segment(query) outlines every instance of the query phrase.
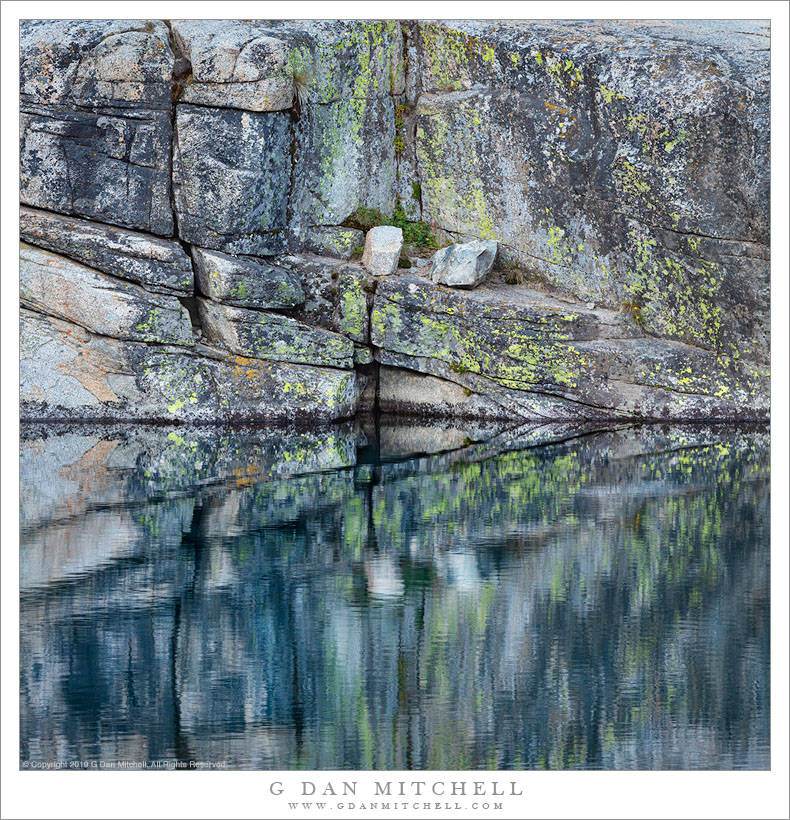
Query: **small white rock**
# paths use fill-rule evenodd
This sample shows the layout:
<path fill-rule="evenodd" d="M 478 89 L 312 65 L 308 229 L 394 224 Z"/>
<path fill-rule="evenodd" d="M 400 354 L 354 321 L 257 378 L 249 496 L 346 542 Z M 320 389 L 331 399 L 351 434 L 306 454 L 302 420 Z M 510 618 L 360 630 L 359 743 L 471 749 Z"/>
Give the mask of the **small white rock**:
<path fill-rule="evenodd" d="M 378 275 L 389 275 L 396 271 L 403 244 L 402 229 L 390 226 L 377 226 L 367 232 L 362 260 L 363 266 L 371 273 Z"/>

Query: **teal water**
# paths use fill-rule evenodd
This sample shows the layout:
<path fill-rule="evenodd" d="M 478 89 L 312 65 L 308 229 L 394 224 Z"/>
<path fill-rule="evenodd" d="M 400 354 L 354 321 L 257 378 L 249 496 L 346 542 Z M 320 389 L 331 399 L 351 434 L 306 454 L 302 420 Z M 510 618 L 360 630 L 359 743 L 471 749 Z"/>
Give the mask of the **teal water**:
<path fill-rule="evenodd" d="M 162 761 L 212 760 L 231 769 L 760 769 L 769 768 L 769 438 L 765 428 L 655 426 L 594 431 L 544 426 L 509 429 L 382 420 L 324 428 L 210 429 L 123 427 L 25 427 L 21 449 L 21 766 L 41 769 L 85 760 L 143 766 Z"/>

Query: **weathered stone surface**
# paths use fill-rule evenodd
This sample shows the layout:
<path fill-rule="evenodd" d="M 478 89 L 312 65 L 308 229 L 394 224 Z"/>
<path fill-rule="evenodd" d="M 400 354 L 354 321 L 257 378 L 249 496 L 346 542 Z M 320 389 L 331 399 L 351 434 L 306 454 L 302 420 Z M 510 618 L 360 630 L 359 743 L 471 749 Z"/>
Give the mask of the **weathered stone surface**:
<path fill-rule="evenodd" d="M 412 34 L 419 55 L 416 68 L 423 93 L 417 102 L 415 139 L 424 217 L 455 237 L 499 240 L 501 256 L 527 272 L 580 297 L 613 307 L 634 305 L 647 332 L 733 356 L 766 362 L 768 329 L 768 28 L 766 23 L 725 21 L 633 23 L 607 22 L 505 23 L 456 21 L 419 24 Z"/>
<path fill-rule="evenodd" d="M 169 113 L 161 110 L 125 110 L 119 114 L 39 108 L 35 110 L 24 109 L 21 116 L 20 199 L 23 204 L 76 215 L 164 235 L 171 235 L 173 226 L 170 204 L 170 139 L 171 129 Z"/>
<path fill-rule="evenodd" d="M 167 27 L 162 21 L 128 20 L 22 20 L 20 24 L 20 93 L 22 104 L 100 106 L 170 108 L 170 86 L 174 57 L 169 45 Z"/>
<path fill-rule="evenodd" d="M 32 309 L 73 322 L 97 334 L 139 341 L 189 345 L 194 343 L 188 314 L 176 297 L 150 293 L 138 286 L 101 273 L 50 252 L 31 247 L 22 243 L 20 251 L 20 298 L 23 305 Z"/>
<path fill-rule="evenodd" d="M 264 113 L 214 109 L 179 104 L 177 108 L 173 168 L 174 195 L 179 237 L 205 248 L 252 255 L 270 255 L 284 251 L 286 247 L 285 231 L 290 169 L 289 116 L 280 112 Z"/>
<path fill-rule="evenodd" d="M 369 342 L 369 301 L 368 293 L 372 293 L 372 285 L 369 275 L 358 265 L 343 265 L 338 260 L 306 254 L 293 254 L 276 258 L 277 264 L 292 270 L 300 279 L 307 298 L 304 304 L 291 313 L 302 321 L 340 333 L 357 342 L 364 343 Z"/>
<path fill-rule="evenodd" d="M 292 221 L 290 226 L 298 243 L 316 225 L 338 225 L 354 212 L 363 207 L 391 213 L 395 203 L 396 180 L 394 106 L 391 96 L 355 97 L 306 106 L 297 123 L 294 136 L 293 190 L 291 196 Z"/>
<path fill-rule="evenodd" d="M 352 228 L 325 226 L 315 226 L 308 230 L 305 241 L 305 250 L 318 254 L 323 254 L 347 260 L 351 258 L 354 249 L 364 245 L 365 236 L 362 231 Z"/>
<path fill-rule="evenodd" d="M 497 243 L 493 239 L 452 245 L 436 252 L 433 257 L 429 275 L 434 283 L 454 287 L 469 289 L 476 287 L 485 280 L 493 266 L 497 251 Z"/>
<path fill-rule="evenodd" d="M 46 248 L 85 264 L 93 268 L 144 285 L 148 290 L 189 295 L 193 292 L 193 276 L 192 265 L 189 258 L 179 243 L 127 230 L 29 208 L 21 207 L 20 212 L 20 236 L 26 243 Z"/>
<path fill-rule="evenodd" d="M 180 244 L 148 235 L 173 236 L 193 245 L 201 266 L 198 294 L 213 301 L 186 299 L 198 337 L 250 357 L 359 369 L 349 402 L 370 404 L 377 391 L 375 357 L 388 381 L 386 401 L 414 413 L 499 412 L 527 418 L 762 417 L 768 414 L 769 304 L 769 135 L 767 26 L 758 22 L 502 22 L 468 20 L 412 23 L 344 21 L 176 21 L 169 26 L 159 21 L 28 21 L 22 24 L 21 202 L 23 239 L 90 266 L 25 260 L 23 304 L 105 334 L 149 342 L 191 344 L 192 336 L 180 305 L 147 291 L 192 296 L 191 264 Z M 418 277 L 393 277 L 399 254 L 379 266 L 369 248 L 362 265 L 345 264 L 361 235 L 340 225 L 363 207 L 391 214 L 397 197 L 408 220 L 425 220 L 442 242 L 497 242 L 507 288 L 496 271 L 474 293 L 451 293 Z M 218 362 L 226 353 L 202 349 L 177 355 Z M 434 284 L 458 286 L 434 267 Z M 285 318 L 243 308 L 289 310 Z"/>
<path fill-rule="evenodd" d="M 290 108 L 294 97 L 294 79 L 287 42 L 256 31 L 254 25 L 238 20 L 174 20 L 171 24 L 175 41 L 184 57 L 189 63 L 191 72 L 183 86 L 182 101 L 215 107 L 236 108 L 259 112 L 280 110 Z"/>
<path fill-rule="evenodd" d="M 405 86 L 400 25 L 393 21 L 173 21 L 175 45 L 183 52 L 186 72 L 191 62 L 191 74 L 184 79 L 181 101 L 260 112 L 295 107 L 299 114 L 293 140 L 293 183 L 290 228 L 300 247 L 310 227 L 318 225 L 338 225 L 361 206 L 390 212 L 394 204 L 396 174 L 393 94 L 400 94 Z"/>
<path fill-rule="evenodd" d="M 378 275 L 389 275 L 396 271 L 403 243 L 403 234 L 400 228 L 388 226 L 377 226 L 367 232 L 362 260 L 363 266 L 372 273 Z"/>
<path fill-rule="evenodd" d="M 694 347 L 644 337 L 632 316 L 599 308 L 590 312 L 583 304 L 562 302 L 537 291 L 525 291 L 502 285 L 484 285 L 472 293 L 461 293 L 436 287 L 415 277 L 399 276 L 380 280 L 371 317 L 371 342 L 380 349 L 376 357 L 383 364 L 411 369 L 452 381 L 490 398 L 513 413 L 528 418 L 568 419 L 635 418 L 762 418 L 768 413 L 768 375 L 765 369 Z"/>
<path fill-rule="evenodd" d="M 170 86 L 174 57 L 168 43 L 167 27 L 159 21 L 47 21 L 22 21 L 20 30 L 21 60 L 20 197 L 24 204 L 171 236 L 173 224 L 170 209 Z"/>
<path fill-rule="evenodd" d="M 507 418 L 510 414 L 499 404 L 456 383 L 432 376 L 403 369 L 381 365 L 379 372 L 378 407 L 383 412 L 430 417 L 493 418 Z"/>
<path fill-rule="evenodd" d="M 305 295 L 298 277 L 291 271 L 278 266 L 194 247 L 192 251 L 199 292 L 213 300 L 242 307 L 278 309 L 291 308 L 305 301 Z"/>
<path fill-rule="evenodd" d="M 346 418 L 356 411 L 357 394 L 354 372 L 334 369 L 268 362 L 233 355 L 202 345 L 192 350 L 142 344 L 93 335 L 79 326 L 22 309 L 21 314 L 21 415 L 23 419 L 137 420 L 183 422 L 207 422 L 250 421 L 281 418 L 295 420 Z"/>
<path fill-rule="evenodd" d="M 241 108 L 260 111 L 291 107 L 297 85 L 304 103 L 328 104 L 342 98 L 363 100 L 403 92 L 404 72 L 400 26 L 396 21 L 310 20 L 291 21 L 285 20 L 173 20 L 171 24 L 176 44 L 191 65 L 191 76 L 184 85 L 183 100 L 204 105 Z"/>
<path fill-rule="evenodd" d="M 203 299 L 198 299 L 200 318 L 205 340 L 243 356 L 286 362 L 301 363 L 347 368 L 353 367 L 354 347 L 352 341 L 338 334 L 306 325 L 292 318 L 276 314 L 233 307 Z"/>

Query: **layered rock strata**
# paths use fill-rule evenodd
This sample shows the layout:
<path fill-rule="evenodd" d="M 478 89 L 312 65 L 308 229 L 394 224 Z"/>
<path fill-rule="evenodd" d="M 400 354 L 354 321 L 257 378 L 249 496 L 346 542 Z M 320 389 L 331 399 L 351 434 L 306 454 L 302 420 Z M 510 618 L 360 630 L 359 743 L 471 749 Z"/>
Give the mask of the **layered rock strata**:
<path fill-rule="evenodd" d="M 23 418 L 202 422 L 338 419 L 372 407 L 428 415 L 581 421 L 611 418 L 767 418 L 769 411 L 769 74 L 767 25 L 747 22 L 587 23 L 141 20 L 137 21 L 25 21 L 21 33 L 21 394 Z M 396 212 L 443 243 L 497 240 L 497 261 L 485 284 L 466 292 L 432 282 L 426 264 L 380 270 L 357 259 L 365 242 L 356 214 Z"/>

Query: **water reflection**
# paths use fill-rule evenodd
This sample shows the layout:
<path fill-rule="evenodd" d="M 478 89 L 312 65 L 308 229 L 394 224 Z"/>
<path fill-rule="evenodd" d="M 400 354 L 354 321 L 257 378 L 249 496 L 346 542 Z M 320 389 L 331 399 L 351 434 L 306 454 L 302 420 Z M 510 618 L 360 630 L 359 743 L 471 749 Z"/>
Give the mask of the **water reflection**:
<path fill-rule="evenodd" d="M 653 427 L 595 432 L 553 427 L 495 428 L 384 424 L 305 430 L 231 430 L 144 428 L 25 428 L 22 447 L 21 760 L 223 760 L 232 768 L 502 768 L 765 768 L 769 766 L 769 505 L 768 434 L 764 429 Z"/>

